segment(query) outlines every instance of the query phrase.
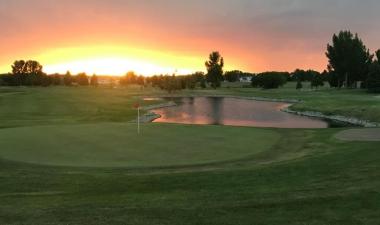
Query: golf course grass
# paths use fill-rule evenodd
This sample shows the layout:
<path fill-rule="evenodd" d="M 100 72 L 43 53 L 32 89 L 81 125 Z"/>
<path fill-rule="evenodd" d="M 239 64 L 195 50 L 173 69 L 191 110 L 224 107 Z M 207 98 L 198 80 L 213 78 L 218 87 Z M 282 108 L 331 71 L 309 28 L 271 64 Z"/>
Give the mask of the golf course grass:
<path fill-rule="evenodd" d="M 274 145 L 279 138 L 278 134 L 274 131 L 255 129 L 234 128 L 211 126 L 183 126 L 148 124 L 144 125 L 140 134 L 137 133 L 135 124 L 111 123 L 101 123 L 99 124 L 72 125 L 29 127 L 24 127 L 5 129 L 0 129 L 0 142 L 1 148 L 0 157 L 9 160 L 48 165 L 98 167 L 156 167 L 201 164 L 223 161 L 236 160 L 267 150 Z M 23 141 L 18 141 L 21 136 Z"/>
<path fill-rule="evenodd" d="M 143 96 L 160 96 L 166 93 L 154 89 L 124 88 L 79 88 L 52 87 L 48 88 L 0 88 L 0 225 L 110 225 L 202 224 L 209 225 L 277 225 L 281 224 L 304 225 L 378 225 L 380 221 L 380 156 L 378 142 L 341 140 L 335 137 L 346 128 L 314 129 L 286 129 L 158 124 L 143 124 L 141 135 L 136 135 L 136 125 L 128 121 L 135 119 L 136 112 L 132 106 L 136 102 L 146 105 L 160 103 L 155 101 L 142 101 Z M 219 90 L 196 90 L 177 93 L 183 95 L 224 95 L 274 97 L 302 99 L 304 102 L 293 107 L 354 115 L 380 122 L 380 98 L 357 90 L 338 91 L 326 89 L 311 92 L 299 92 L 288 86 L 281 89 L 268 91 L 246 88 L 223 88 Z"/>

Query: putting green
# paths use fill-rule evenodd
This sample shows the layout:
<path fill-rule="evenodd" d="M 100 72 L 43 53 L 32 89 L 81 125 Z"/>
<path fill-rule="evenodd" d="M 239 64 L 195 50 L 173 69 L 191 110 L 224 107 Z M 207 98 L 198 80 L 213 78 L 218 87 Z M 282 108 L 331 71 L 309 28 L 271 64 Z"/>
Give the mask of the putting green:
<path fill-rule="evenodd" d="M 277 132 L 265 129 L 212 126 L 202 126 L 159 124 L 144 124 L 142 134 L 137 135 L 135 124 L 107 123 L 100 124 L 72 125 L 28 127 L 0 129 L 0 158 L 8 160 L 47 165 L 97 167 L 150 167 L 200 164 L 239 159 L 267 150 L 276 143 L 280 136 Z"/>

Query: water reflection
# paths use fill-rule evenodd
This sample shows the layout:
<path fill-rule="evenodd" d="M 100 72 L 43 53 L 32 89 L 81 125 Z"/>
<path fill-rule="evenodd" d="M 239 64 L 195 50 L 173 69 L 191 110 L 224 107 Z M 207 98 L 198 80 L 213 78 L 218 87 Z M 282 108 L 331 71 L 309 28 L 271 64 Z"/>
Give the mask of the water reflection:
<path fill-rule="evenodd" d="M 178 106 L 154 110 L 152 111 L 163 116 L 153 122 L 170 123 L 197 124 L 222 125 L 248 126 L 257 127 L 299 128 L 328 128 L 328 123 L 324 121 L 295 115 L 279 111 L 282 109 L 290 105 L 286 103 L 266 102 L 231 98 L 209 97 L 192 97 L 190 98 L 181 98 L 173 99 L 177 102 L 181 102 Z"/>

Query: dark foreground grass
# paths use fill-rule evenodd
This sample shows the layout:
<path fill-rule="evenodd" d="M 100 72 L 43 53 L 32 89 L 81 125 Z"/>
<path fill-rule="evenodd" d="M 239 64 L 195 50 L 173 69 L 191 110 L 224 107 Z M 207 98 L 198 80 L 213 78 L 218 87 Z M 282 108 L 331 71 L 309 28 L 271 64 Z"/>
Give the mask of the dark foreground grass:
<path fill-rule="evenodd" d="M 335 140 L 334 135 L 342 129 L 269 129 L 217 127 L 190 126 L 188 131 L 181 125 L 149 125 L 152 133 L 173 136 L 159 144 L 160 150 L 170 155 L 159 161 L 171 161 L 165 165 L 155 164 L 155 160 L 141 164 L 131 164 L 126 168 L 119 163 L 127 164 L 131 159 L 119 160 L 123 152 L 112 152 L 108 155 L 98 151 L 114 144 L 108 141 L 120 137 L 119 131 L 128 121 L 134 118 L 135 112 L 131 107 L 141 96 L 163 94 L 154 90 L 124 89 L 57 88 L 31 89 L 16 88 L 0 92 L 0 119 L 1 123 L 0 164 L 0 225 L 78 225 L 176 224 L 277 225 L 283 224 L 308 225 L 378 225 L 380 221 L 380 154 L 377 142 L 346 142 Z M 362 118 L 369 116 L 379 121 L 377 97 L 356 91 L 348 91 L 346 99 L 343 92 L 325 90 L 318 92 L 296 92 L 288 88 L 266 92 L 253 89 L 239 89 L 221 89 L 216 92 L 208 90 L 183 93 L 188 94 L 232 94 L 236 95 L 293 98 L 298 97 L 306 102 L 295 107 L 302 107 L 313 102 L 318 103 L 321 110 L 339 110 L 344 104 L 349 108 L 368 108 L 369 102 L 374 104 L 371 114 L 361 113 Z M 209 153 L 198 158 L 179 154 L 177 160 L 173 155 L 186 149 L 199 149 L 214 151 L 217 160 L 208 161 Z M 57 150 L 63 155 L 68 147 L 65 139 L 71 135 L 79 146 L 71 149 L 72 156 L 66 161 L 60 156 L 53 156 Z M 158 140 L 141 147 L 141 158 L 150 158 Z M 79 167 L 75 161 L 78 157 L 91 163 L 85 167 Z M 91 143 L 98 156 L 90 160 L 85 156 L 91 152 Z M 12 146 L 22 147 L 27 144 L 29 148 L 12 152 Z M 111 162 L 113 154 L 118 159 L 118 163 L 105 165 L 105 161 Z M 49 125 L 50 129 L 42 130 L 41 125 Z M 215 152 L 214 143 L 223 152 Z M 92 137 L 93 143 L 86 142 L 87 137 Z M 188 135 L 185 140 L 180 135 L 184 133 Z M 218 137 L 211 142 L 209 136 Z M 235 151 L 240 157 L 229 154 Z M 234 143 L 240 134 L 242 139 Z M 129 140 L 117 140 L 126 144 Z"/>
<path fill-rule="evenodd" d="M 348 225 L 378 225 L 380 220 L 380 181 L 379 164 L 380 156 L 376 144 L 360 142 L 342 143 L 332 138 L 336 130 L 275 130 L 283 136 L 272 148 L 253 157 L 248 157 L 239 161 L 216 164 L 170 168 L 148 168 L 144 169 L 53 167 L 4 161 L 0 161 L 0 224 L 142 224 L 256 224 L 275 225 L 279 224 Z M 248 148 L 256 148 L 254 144 Z"/>

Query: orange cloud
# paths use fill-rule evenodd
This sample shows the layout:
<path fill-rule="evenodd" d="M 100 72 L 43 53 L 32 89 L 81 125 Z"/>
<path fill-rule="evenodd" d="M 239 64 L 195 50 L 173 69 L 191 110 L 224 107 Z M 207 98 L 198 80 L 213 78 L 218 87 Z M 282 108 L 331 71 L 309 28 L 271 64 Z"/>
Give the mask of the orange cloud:
<path fill-rule="evenodd" d="M 0 72 L 9 72 L 12 61 L 19 59 L 35 59 L 41 61 L 48 72 L 67 70 L 118 73 L 130 67 L 142 73 L 173 71 L 187 71 L 204 70 L 204 62 L 211 51 L 219 50 L 225 58 L 227 69 L 238 69 L 253 72 L 272 70 L 284 70 L 291 71 L 297 68 L 323 70 L 327 63 L 324 51 L 334 32 L 349 28 L 358 33 L 372 50 L 379 48 L 380 36 L 376 22 L 379 18 L 380 3 L 372 0 L 367 4 L 351 0 L 346 4 L 329 3 L 329 8 L 324 1 L 301 0 L 303 1 L 285 0 L 280 2 L 276 0 L 259 1 L 231 0 L 188 1 L 182 0 L 155 0 L 149 1 L 121 0 L 32 0 L 1 0 L 0 5 L 0 25 L 2 29 L 0 37 Z M 354 18 L 348 12 L 354 10 L 358 16 Z"/>

